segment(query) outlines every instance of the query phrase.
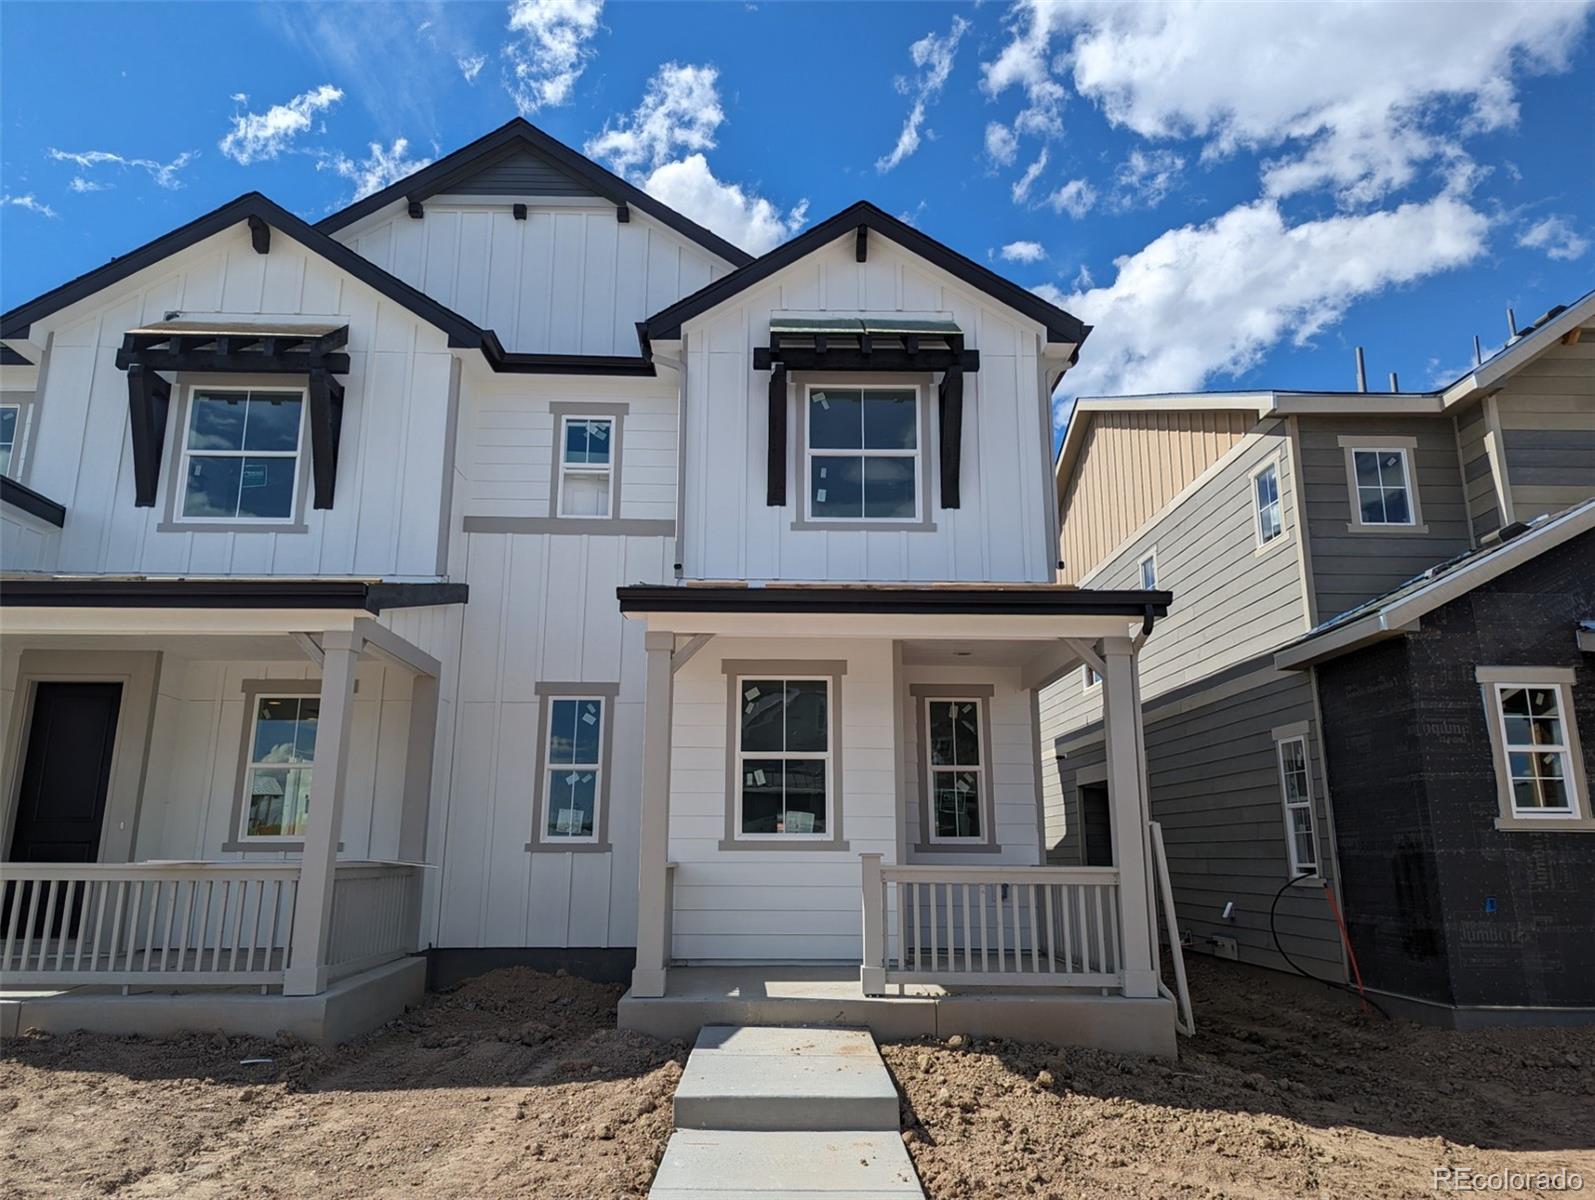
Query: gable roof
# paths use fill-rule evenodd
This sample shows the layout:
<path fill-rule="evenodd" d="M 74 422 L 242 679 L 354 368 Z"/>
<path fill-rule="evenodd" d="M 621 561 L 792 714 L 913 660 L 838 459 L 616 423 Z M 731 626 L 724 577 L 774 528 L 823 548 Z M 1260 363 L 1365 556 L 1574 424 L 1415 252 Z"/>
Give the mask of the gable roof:
<path fill-rule="evenodd" d="M 334 233 L 401 199 L 420 200 L 445 191 L 518 152 L 527 152 L 553 164 L 561 172 L 583 183 L 595 194 L 614 203 L 639 209 L 737 268 L 752 261 L 752 256 L 519 117 L 418 171 L 320 221 L 316 227 L 324 233 Z"/>
<path fill-rule="evenodd" d="M 1275 666 L 1281 669 L 1298 669 L 1325 658 L 1332 657 L 1411 630 L 1422 616 L 1579 535 L 1595 531 L 1595 497 L 1558 513 L 1540 516 L 1525 524 L 1504 527 L 1498 539 L 1444 561 L 1392 589 L 1322 623 L 1274 653 Z"/>
<path fill-rule="evenodd" d="M 648 341 L 678 339 L 682 323 L 710 309 L 840 237 L 863 226 L 878 233 L 1008 307 L 1024 314 L 1047 328 L 1047 341 L 1080 346 L 1092 328 L 1039 296 L 931 238 L 866 201 L 858 202 L 638 324 L 645 347 Z"/>

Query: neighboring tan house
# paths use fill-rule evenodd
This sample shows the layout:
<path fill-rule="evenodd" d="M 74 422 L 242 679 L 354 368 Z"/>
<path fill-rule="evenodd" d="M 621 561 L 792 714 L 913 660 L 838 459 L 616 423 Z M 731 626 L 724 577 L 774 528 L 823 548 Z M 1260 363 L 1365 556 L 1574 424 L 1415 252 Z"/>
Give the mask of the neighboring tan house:
<path fill-rule="evenodd" d="M 1142 651 L 1140 676 L 1152 815 L 1164 832 L 1181 932 L 1190 948 L 1265 966 L 1296 966 L 1336 982 L 1354 976 L 1335 917 L 1339 903 L 1364 983 L 1415 1014 L 1457 1024 L 1502 1017 L 1512 1008 L 1595 1016 L 1595 911 L 1579 884 L 1595 866 L 1589 755 L 1595 741 L 1588 635 L 1574 631 L 1595 614 L 1590 498 L 1595 495 L 1595 294 L 1553 311 L 1453 385 L 1431 393 L 1245 392 L 1080 400 L 1057 461 L 1062 579 L 1092 588 L 1132 586 L 1171 590 L 1178 600 Z M 1089 864 L 1110 853 L 1097 676 L 1084 666 L 1043 692 L 1049 862 Z M 1516 734 L 1554 734 L 1543 775 L 1525 774 Z"/>
<path fill-rule="evenodd" d="M 709 1020 L 894 1022 L 893 1029 L 935 1033 L 939 999 L 878 998 L 908 982 L 970 983 L 1037 1002 L 942 1013 L 967 1033 L 985 1028 L 1172 1053 L 1175 1007 L 1159 984 L 1135 682 L 1137 638 L 1169 609 L 1160 589 L 1083 590 L 1055 584 L 1049 396 L 1090 331 L 1072 316 L 863 202 L 755 260 L 518 120 L 313 226 L 252 193 L 3 316 L 7 421 L 0 666 L 5 712 L 0 978 L 49 997 L 10 1003 L 10 1022 L 151 1032 L 193 1023 L 337 1036 L 384 1017 L 420 987 L 423 950 L 435 983 L 511 962 L 631 979 L 623 1023 L 682 1034 Z M 1083 649 L 1105 674 L 1120 856 L 1111 867 L 1049 868 L 1043 846 L 1037 691 Z M 71 992 L 82 983 L 163 989 L 155 996 Z"/>

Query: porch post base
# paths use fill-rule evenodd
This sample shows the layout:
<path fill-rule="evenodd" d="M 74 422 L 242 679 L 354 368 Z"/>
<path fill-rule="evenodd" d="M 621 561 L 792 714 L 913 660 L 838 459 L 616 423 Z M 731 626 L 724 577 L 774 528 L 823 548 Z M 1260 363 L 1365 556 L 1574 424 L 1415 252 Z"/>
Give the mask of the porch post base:
<path fill-rule="evenodd" d="M 326 990 L 328 979 L 326 966 L 291 966 L 284 972 L 283 995 L 316 995 Z"/>
<path fill-rule="evenodd" d="M 667 968 L 645 968 L 639 967 L 634 969 L 632 976 L 631 993 L 634 998 L 658 998 L 666 995 Z"/>
<path fill-rule="evenodd" d="M 1159 975 L 1155 970 L 1137 969 L 1124 970 L 1123 995 L 1133 998 L 1154 998 L 1159 995 L 1158 988 Z"/>
<path fill-rule="evenodd" d="M 866 996 L 881 996 L 885 994 L 886 987 L 885 972 L 883 968 L 878 967 L 862 966 L 860 970 L 860 984 L 862 993 Z"/>

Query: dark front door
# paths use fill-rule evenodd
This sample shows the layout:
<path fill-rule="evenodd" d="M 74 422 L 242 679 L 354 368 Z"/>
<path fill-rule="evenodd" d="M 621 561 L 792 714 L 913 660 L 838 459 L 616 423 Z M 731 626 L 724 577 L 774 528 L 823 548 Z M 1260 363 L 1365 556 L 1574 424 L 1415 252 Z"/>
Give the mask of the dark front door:
<path fill-rule="evenodd" d="M 1084 856 L 1084 866 L 1114 866 L 1108 789 L 1105 783 L 1081 785 L 1080 790 Z"/>
<path fill-rule="evenodd" d="M 108 788 L 122 685 L 114 682 L 77 683 L 43 682 L 37 683 L 9 860 L 13 862 L 93 863 L 97 860 Z"/>

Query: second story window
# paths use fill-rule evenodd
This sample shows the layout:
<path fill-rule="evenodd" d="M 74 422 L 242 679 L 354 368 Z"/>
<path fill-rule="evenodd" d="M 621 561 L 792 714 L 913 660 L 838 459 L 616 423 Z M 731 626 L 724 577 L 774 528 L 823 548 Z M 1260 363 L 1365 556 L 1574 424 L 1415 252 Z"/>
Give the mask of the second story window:
<path fill-rule="evenodd" d="M 206 388 L 193 391 L 183 441 L 181 516 L 185 521 L 280 522 L 293 519 L 300 467 L 300 451 L 304 392 L 296 390 Z"/>
<path fill-rule="evenodd" d="M 1157 572 L 1156 554 L 1155 549 L 1141 559 L 1139 565 L 1140 585 L 1143 590 L 1153 590 L 1157 588 L 1158 581 Z"/>
<path fill-rule="evenodd" d="M 1356 492 L 1355 502 L 1360 523 L 1364 525 L 1409 525 L 1414 523 L 1407 454 L 1404 449 L 1356 448 L 1351 451 Z"/>
<path fill-rule="evenodd" d="M 815 388 L 807 392 L 807 517 L 812 520 L 839 521 L 914 521 L 921 518 L 920 449 L 922 442 L 917 389 L 911 387 Z"/>
<path fill-rule="evenodd" d="M 15 456 L 15 448 L 20 422 L 20 406 L 15 404 L 0 404 L 0 475 L 13 476 L 13 464 Z"/>
<path fill-rule="evenodd" d="M 1269 545 L 1283 535 L 1282 512 L 1279 483 L 1278 463 L 1270 462 L 1252 475 L 1256 541 L 1259 548 Z"/>
<path fill-rule="evenodd" d="M 557 515 L 563 517 L 610 517 L 613 505 L 613 471 L 614 419 L 607 417 L 566 416 L 561 419 L 561 439 L 559 491 Z"/>

